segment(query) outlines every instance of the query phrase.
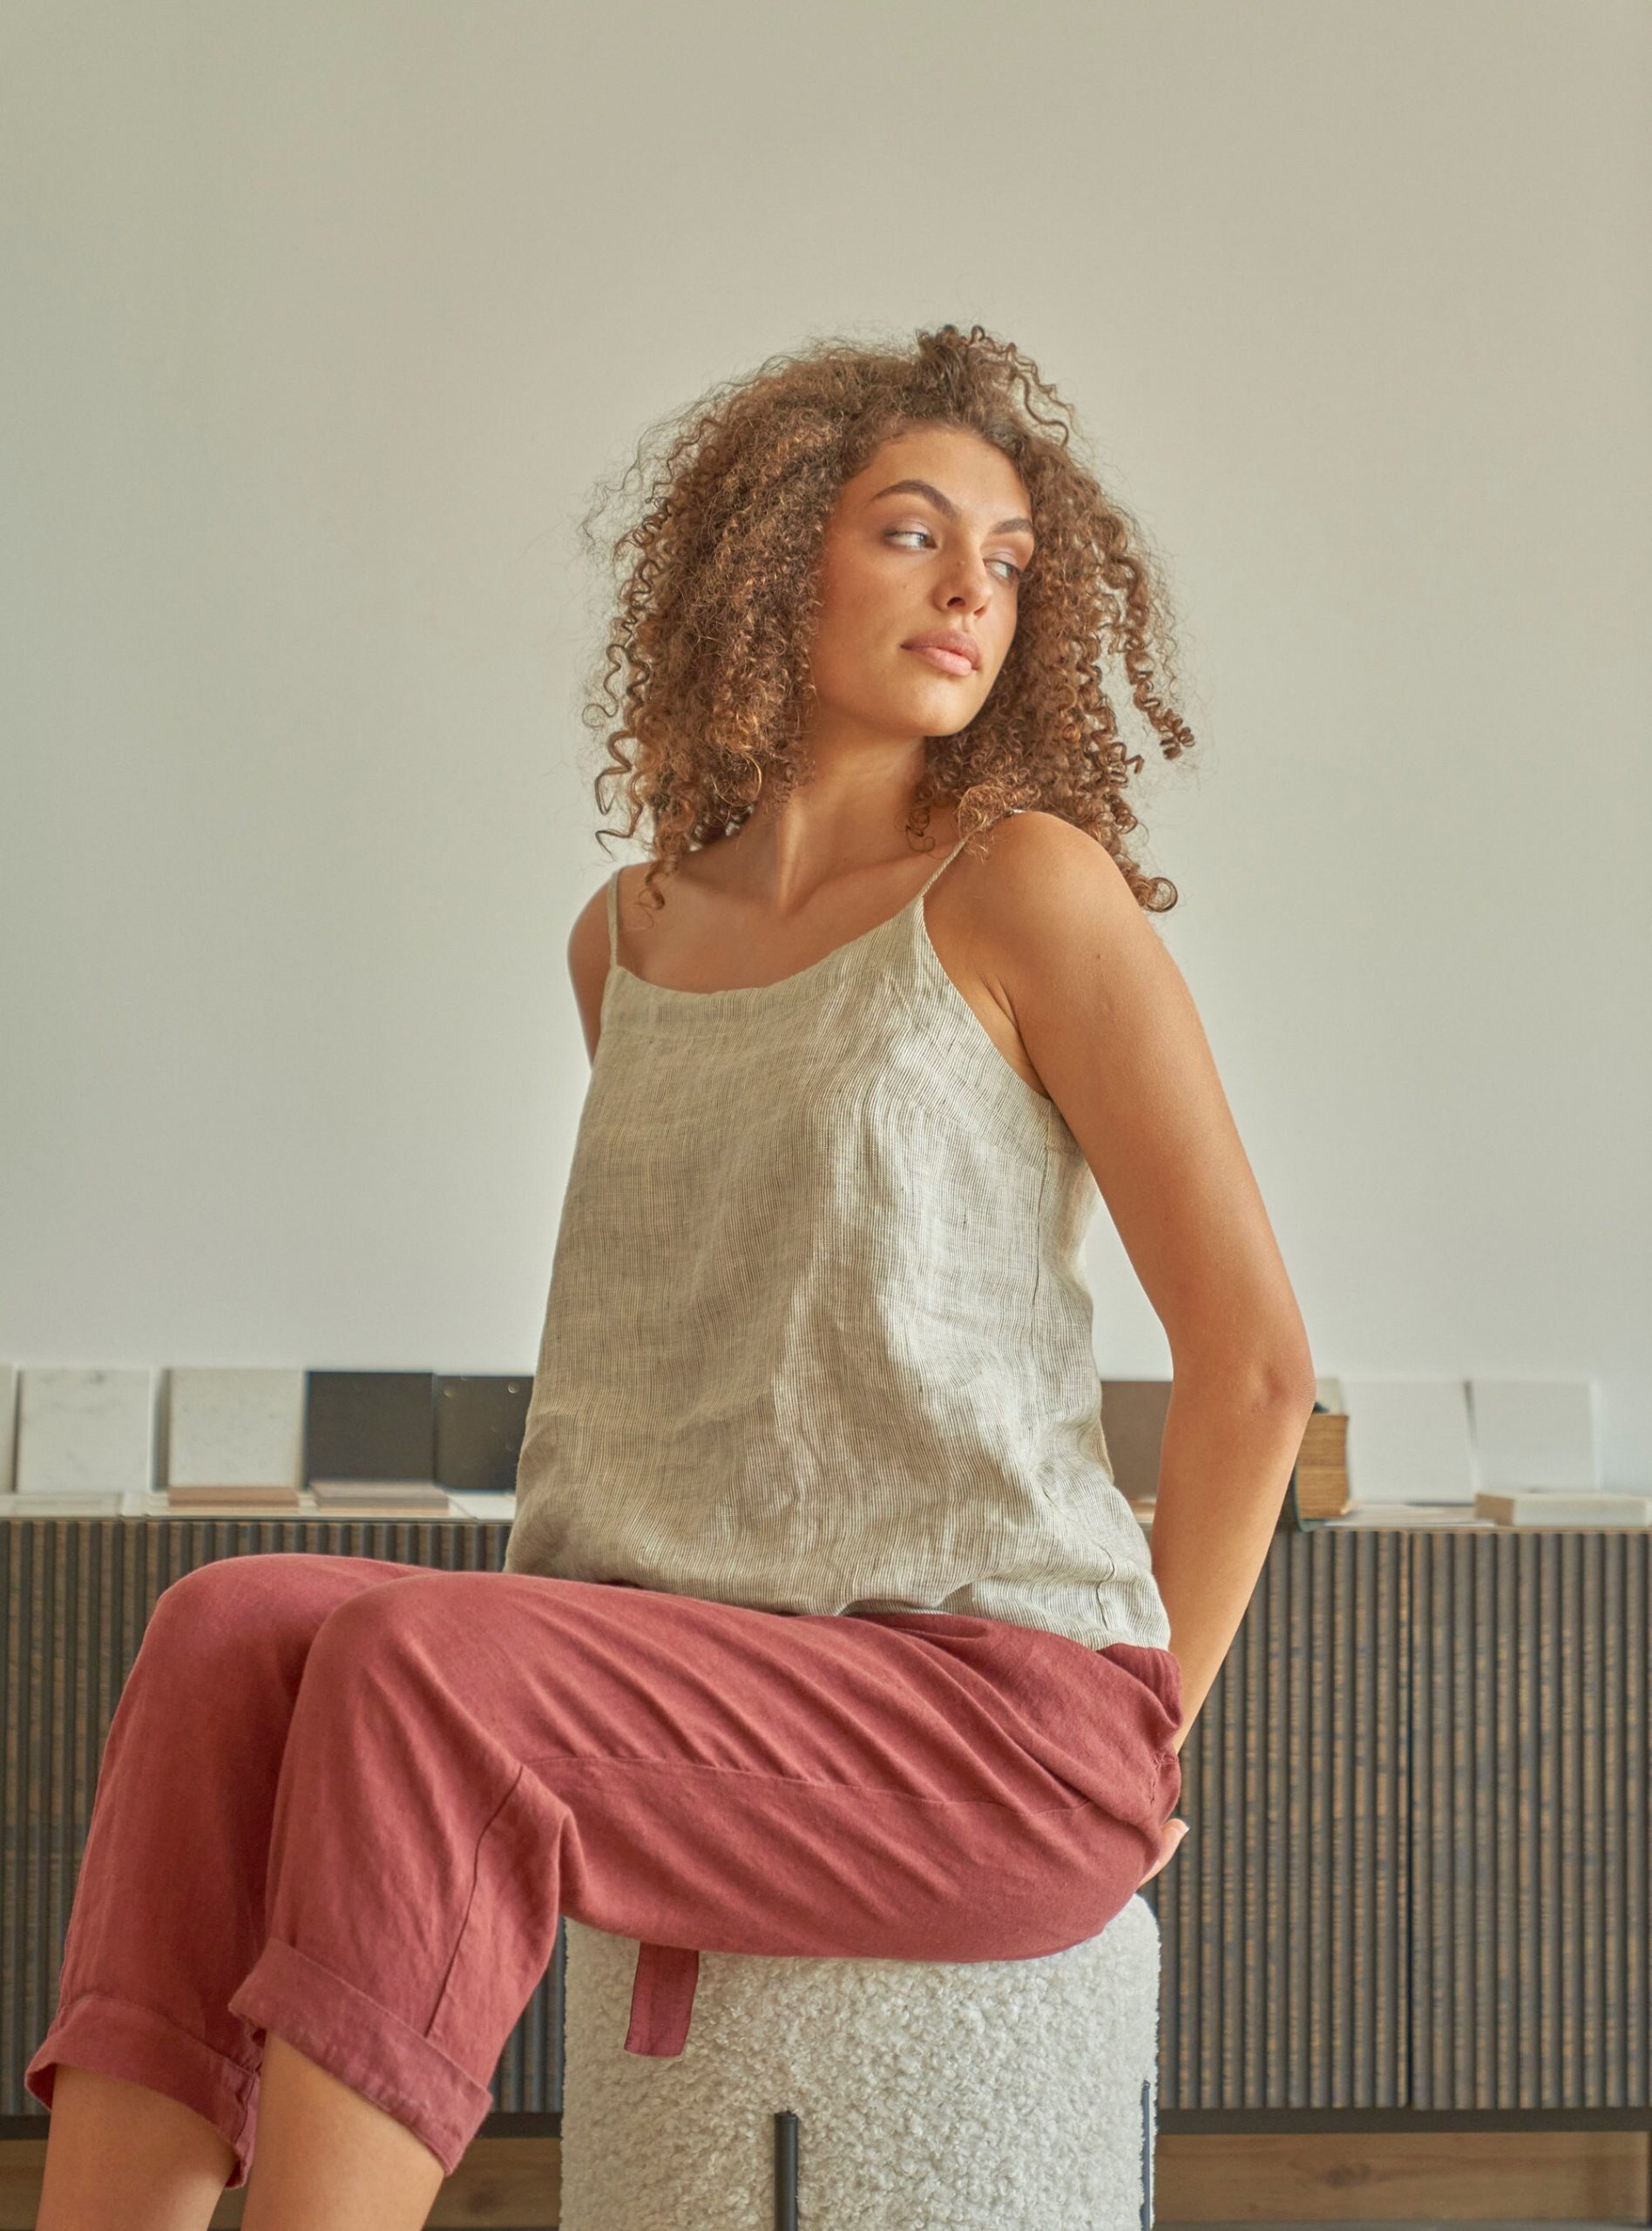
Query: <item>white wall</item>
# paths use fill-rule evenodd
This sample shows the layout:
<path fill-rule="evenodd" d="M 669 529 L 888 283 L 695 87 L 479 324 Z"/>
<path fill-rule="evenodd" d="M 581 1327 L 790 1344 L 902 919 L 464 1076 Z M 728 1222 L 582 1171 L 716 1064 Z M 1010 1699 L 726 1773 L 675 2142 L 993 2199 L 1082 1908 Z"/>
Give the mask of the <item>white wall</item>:
<path fill-rule="evenodd" d="M 1017 339 L 1068 394 L 1171 564 L 1198 755 L 1148 791 L 1148 861 L 1183 893 L 1161 930 L 1193 987 L 1326 1373 L 1576 1373 L 1600 1381 L 1603 1478 L 1652 1479 L 1649 943 L 1652 840 L 1648 214 L 1652 12 L 1637 0 L 1202 0 L 1201 4 L 529 5 L 6 3 L 0 10 L 0 401 L 4 620 L 0 801 L 0 1357 L 23 1363 L 230 1362 L 504 1372 L 531 1366 L 586 1062 L 563 958 L 570 920 L 604 872 L 576 688 L 594 626 L 570 522 L 656 416 L 807 334 L 978 320 Z M 1168 1369 L 1164 1339 L 1105 1219 L 1097 1218 L 1098 1339 L 1109 1374 Z"/>

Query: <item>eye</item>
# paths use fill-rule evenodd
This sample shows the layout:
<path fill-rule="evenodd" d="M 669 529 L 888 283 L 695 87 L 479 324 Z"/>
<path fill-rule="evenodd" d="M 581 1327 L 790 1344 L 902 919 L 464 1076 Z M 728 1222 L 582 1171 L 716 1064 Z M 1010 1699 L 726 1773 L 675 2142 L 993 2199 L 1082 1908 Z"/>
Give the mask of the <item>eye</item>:
<path fill-rule="evenodd" d="M 1007 580 L 1020 580 L 1026 570 L 1011 559 L 989 559 L 988 564 L 1001 564 L 1007 567 L 1007 573 L 1000 577 Z M 926 540 L 933 540 L 928 530 L 922 527 L 901 530 L 889 530 L 884 539 L 896 539 L 904 536 L 921 536 Z"/>

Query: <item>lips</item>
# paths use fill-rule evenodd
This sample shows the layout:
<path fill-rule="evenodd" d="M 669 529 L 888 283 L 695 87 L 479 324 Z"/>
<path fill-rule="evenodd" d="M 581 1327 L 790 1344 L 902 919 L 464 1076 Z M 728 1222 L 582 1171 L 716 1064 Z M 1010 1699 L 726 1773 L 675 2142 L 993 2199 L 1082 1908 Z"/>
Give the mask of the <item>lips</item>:
<path fill-rule="evenodd" d="M 924 660 L 938 671 L 955 675 L 971 675 L 975 671 L 973 661 L 966 654 L 938 643 L 911 643 L 903 647 L 913 654 Z"/>

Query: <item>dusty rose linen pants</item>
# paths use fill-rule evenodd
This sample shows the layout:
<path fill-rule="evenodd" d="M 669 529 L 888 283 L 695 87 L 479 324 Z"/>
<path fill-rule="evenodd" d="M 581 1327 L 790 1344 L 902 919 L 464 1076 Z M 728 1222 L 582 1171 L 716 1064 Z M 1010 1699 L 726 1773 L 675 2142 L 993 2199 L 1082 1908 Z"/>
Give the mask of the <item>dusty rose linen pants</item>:
<path fill-rule="evenodd" d="M 234 1556 L 188 1572 L 161 1592 L 110 1724 L 64 1949 L 57 2013 L 24 2074 L 28 2091 L 49 2108 L 60 2060 L 139 2081 L 213 2121 L 235 2151 L 230 2188 L 245 2184 L 253 2152 L 263 2038 L 273 2030 L 410 2128 L 451 2173 L 487 2113 L 498 2058 L 552 1956 L 559 1914 L 640 1941 L 626 2048 L 675 2055 L 686 2040 L 700 1950 L 962 1962 L 1046 1955 L 1100 1931 L 1140 1886 L 1180 1792 L 1180 1669 L 1170 1652 L 1122 1644 L 1098 1653 L 1066 1638 L 975 1616 L 783 1614 L 620 1584 L 427 1568 L 370 1558 L 281 1552 Z"/>

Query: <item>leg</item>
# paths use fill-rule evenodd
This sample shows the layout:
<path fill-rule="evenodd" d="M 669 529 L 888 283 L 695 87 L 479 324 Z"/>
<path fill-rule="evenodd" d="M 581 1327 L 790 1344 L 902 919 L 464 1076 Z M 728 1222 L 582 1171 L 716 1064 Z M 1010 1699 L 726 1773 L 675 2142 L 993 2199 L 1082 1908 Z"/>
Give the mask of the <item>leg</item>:
<path fill-rule="evenodd" d="M 389 1561 L 277 1553 L 225 1559 L 186 1573 L 160 1593 L 110 1724 L 64 1947 L 57 2014 L 24 2074 L 27 2091 L 54 2112 L 47 2141 L 46 2189 L 63 2224 L 138 2222 L 146 2207 L 164 2224 L 173 2196 L 186 2222 L 206 2166 L 231 2160 L 230 2187 L 245 2184 L 256 2118 L 261 2047 L 254 2031 L 227 2011 L 228 1997 L 262 1944 L 268 1840 L 281 1759 L 309 1646 L 328 1614 L 349 1596 L 415 1569 Z M 64 2087 L 67 2116 L 59 2125 L 55 2094 L 60 2067 L 105 2079 L 100 2106 L 119 2120 L 87 2138 L 92 2091 L 81 2080 Z"/>
<path fill-rule="evenodd" d="M 213 2125 L 192 2109 L 141 2083 L 64 2063 L 58 2070 L 36 2231 L 98 2231 L 117 2221 L 125 2231 L 206 2231 L 235 2162 L 234 2149 Z"/>
<path fill-rule="evenodd" d="M 260 2144 L 248 2187 L 242 2231 L 276 2231 L 296 2223 L 327 2223 L 329 2231 L 414 2231 L 426 2221 L 443 2175 L 438 2161 L 403 2126 L 273 2034 L 267 2042 L 261 2082 Z M 36 2231 L 100 2231 L 117 2220 L 124 2231 L 206 2231 L 235 2166 L 234 2150 L 214 2127 L 193 2110 L 141 2084 L 61 2063 L 57 2071 L 46 2164 Z"/>
<path fill-rule="evenodd" d="M 272 2032 L 267 2038 L 261 2086 L 259 2142 L 248 2187 L 241 2231 L 291 2231 L 294 2226 L 325 2225 L 328 2231 L 417 2231 L 426 2221 L 444 2173 L 439 2161 L 406 2127 Z"/>
<path fill-rule="evenodd" d="M 664 1592 L 525 1575 L 417 1571 L 350 1597 L 330 1616 L 312 1644 L 284 1754 L 271 1832 L 267 1940 L 229 2004 L 407 2126 L 450 2173 L 487 2111 L 498 2055 L 551 1959 L 559 1913 L 662 1947 L 952 1960 L 1030 1956 L 1063 1948 L 1101 1929 L 1145 1878 L 1180 1785 L 1175 1663 L 1168 1652 L 1104 1651 L 983 1617 L 785 1616 Z M 674 2052 L 670 2009 L 656 2028 L 633 2006 L 633 2050 Z"/>

